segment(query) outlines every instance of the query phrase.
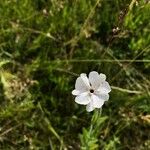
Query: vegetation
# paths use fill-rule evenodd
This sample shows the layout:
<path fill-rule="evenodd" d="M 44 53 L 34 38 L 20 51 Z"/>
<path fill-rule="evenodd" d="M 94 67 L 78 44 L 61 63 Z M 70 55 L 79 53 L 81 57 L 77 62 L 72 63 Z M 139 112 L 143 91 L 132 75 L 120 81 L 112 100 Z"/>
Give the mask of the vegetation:
<path fill-rule="evenodd" d="M 0 2 L 0 150 L 45 150 L 47 149 L 90 150 L 100 149 L 105 150 L 150 150 L 150 20 L 150 5 L 149 0 L 73 0 L 4 0 Z M 71 93 L 74 88 L 75 80 L 80 73 L 88 73 L 93 70 L 107 74 L 107 79 L 112 87 L 109 100 L 103 107 L 101 112 L 96 111 L 91 113 L 86 112 L 85 107 L 74 102 L 74 98 Z"/>

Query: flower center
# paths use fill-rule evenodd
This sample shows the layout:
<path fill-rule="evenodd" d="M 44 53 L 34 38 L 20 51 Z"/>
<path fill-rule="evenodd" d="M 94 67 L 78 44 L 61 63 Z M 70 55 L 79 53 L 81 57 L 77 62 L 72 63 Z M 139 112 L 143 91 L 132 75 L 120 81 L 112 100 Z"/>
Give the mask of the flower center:
<path fill-rule="evenodd" d="M 94 93 L 94 90 L 92 89 L 90 89 L 90 93 Z"/>

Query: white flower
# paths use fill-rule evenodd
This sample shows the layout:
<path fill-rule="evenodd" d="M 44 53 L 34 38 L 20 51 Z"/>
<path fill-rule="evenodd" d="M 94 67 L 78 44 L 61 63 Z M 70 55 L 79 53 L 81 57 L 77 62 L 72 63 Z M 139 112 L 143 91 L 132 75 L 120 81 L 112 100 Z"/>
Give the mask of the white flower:
<path fill-rule="evenodd" d="M 76 96 L 75 101 L 77 103 L 83 105 L 87 105 L 86 108 L 86 109 L 88 112 L 92 111 L 96 108 L 101 108 L 105 101 L 107 101 L 109 98 L 109 94 L 108 94 L 111 90 L 109 83 L 106 80 L 106 75 L 101 73 L 99 74 L 95 71 L 93 71 L 89 73 L 89 79 L 86 74 L 82 73 L 77 79 L 75 85 L 75 90 L 72 91 L 72 94 Z"/>

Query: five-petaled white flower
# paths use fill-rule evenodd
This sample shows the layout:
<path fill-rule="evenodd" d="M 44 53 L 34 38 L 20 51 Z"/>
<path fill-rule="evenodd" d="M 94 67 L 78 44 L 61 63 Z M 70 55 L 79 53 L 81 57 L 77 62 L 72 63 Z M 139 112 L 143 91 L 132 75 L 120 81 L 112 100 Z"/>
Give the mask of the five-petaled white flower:
<path fill-rule="evenodd" d="M 72 91 L 72 94 L 76 96 L 75 101 L 77 103 L 83 105 L 87 105 L 86 108 L 86 109 L 88 112 L 92 111 L 96 108 L 101 108 L 105 101 L 107 101 L 109 98 L 109 94 L 108 94 L 111 90 L 109 83 L 106 80 L 106 75 L 101 73 L 99 74 L 95 71 L 93 71 L 89 73 L 89 79 L 85 73 L 82 73 L 77 79 L 75 85 L 75 90 Z"/>

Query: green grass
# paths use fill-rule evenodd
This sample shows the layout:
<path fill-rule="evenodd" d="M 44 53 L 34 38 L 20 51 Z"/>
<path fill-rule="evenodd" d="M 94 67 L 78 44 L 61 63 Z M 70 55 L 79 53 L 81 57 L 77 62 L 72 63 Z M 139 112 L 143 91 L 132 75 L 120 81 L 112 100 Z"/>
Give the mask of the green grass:
<path fill-rule="evenodd" d="M 80 149 L 85 150 L 93 150 L 97 149 L 112 150 L 150 150 L 150 24 L 149 19 L 150 3 L 143 0 L 138 1 L 134 0 L 75 0 L 73 1 L 65 0 L 4 0 L 0 2 L 0 104 L 0 150 L 28 150 L 32 149 L 36 150 L 61 149 L 76 150 Z M 98 111 L 87 113 L 84 106 L 78 105 L 74 102 L 74 98 L 71 93 L 74 88 L 75 80 L 80 73 L 88 73 L 93 70 L 107 74 L 107 79 L 112 87 L 109 101 L 104 105 L 99 117 Z"/>

